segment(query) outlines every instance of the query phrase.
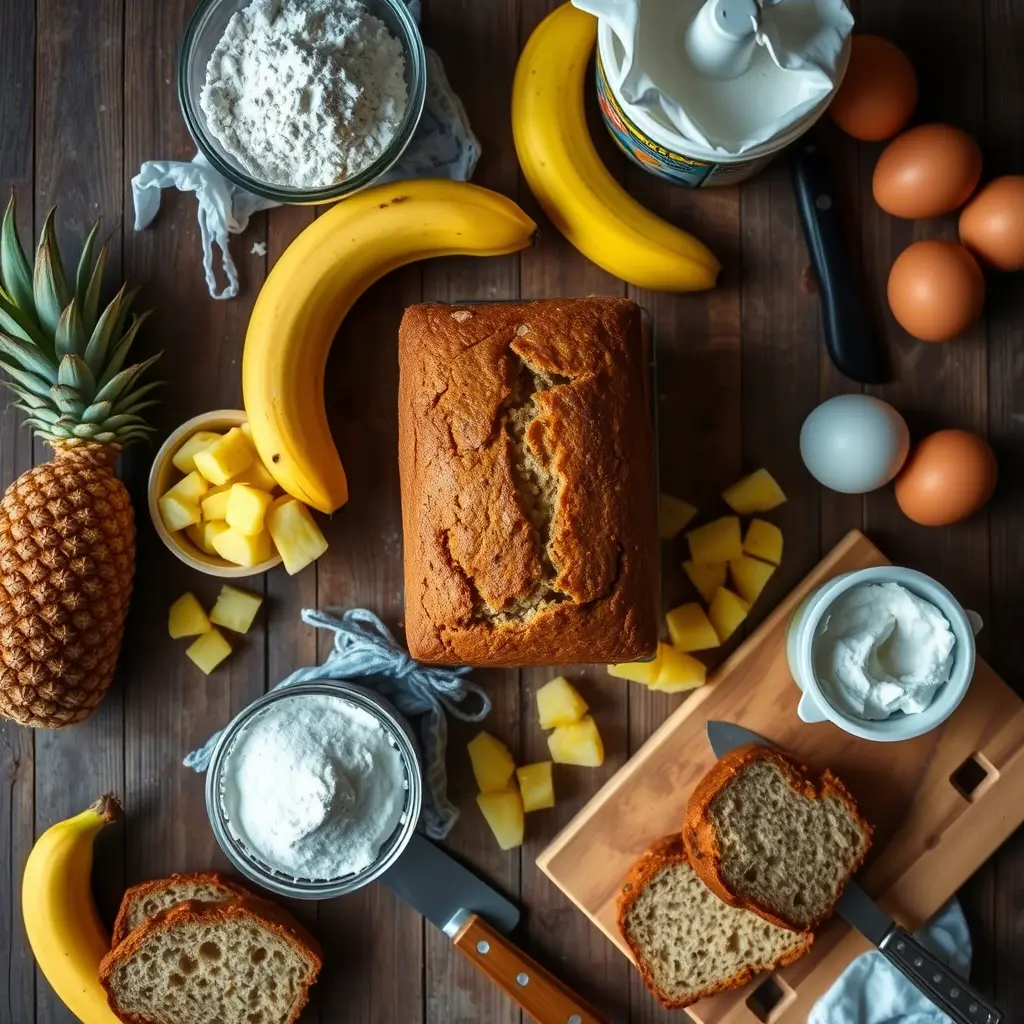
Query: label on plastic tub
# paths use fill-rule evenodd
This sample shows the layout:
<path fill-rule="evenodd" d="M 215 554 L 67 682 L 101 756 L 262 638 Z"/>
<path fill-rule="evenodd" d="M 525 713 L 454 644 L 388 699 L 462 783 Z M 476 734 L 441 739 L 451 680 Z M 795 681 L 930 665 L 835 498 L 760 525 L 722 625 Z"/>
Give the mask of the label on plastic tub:
<path fill-rule="evenodd" d="M 635 163 L 647 171 L 672 183 L 690 188 L 707 187 L 733 184 L 747 179 L 759 171 L 772 159 L 772 154 L 729 163 L 721 163 L 692 158 L 661 145 L 650 138 L 628 117 L 614 95 L 607 79 L 599 52 L 596 59 L 596 82 L 599 105 L 606 127 L 619 148 Z"/>

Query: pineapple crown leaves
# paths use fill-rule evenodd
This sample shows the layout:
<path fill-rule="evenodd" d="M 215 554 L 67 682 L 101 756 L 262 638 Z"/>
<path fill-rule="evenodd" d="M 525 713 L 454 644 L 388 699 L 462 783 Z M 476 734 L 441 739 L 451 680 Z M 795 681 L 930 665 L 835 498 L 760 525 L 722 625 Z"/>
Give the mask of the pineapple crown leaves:
<path fill-rule="evenodd" d="M 29 414 L 26 421 L 46 442 L 68 444 L 92 441 L 123 446 L 145 438 L 151 430 L 140 413 L 157 402 L 141 400 L 162 382 L 139 385 L 139 379 L 156 361 L 160 354 L 124 368 L 136 334 L 152 311 L 128 315 L 138 290 L 124 284 L 106 307 L 100 309 L 100 293 L 109 250 L 105 243 L 93 259 L 99 224 L 94 225 L 85 239 L 73 282 L 69 277 L 60 258 L 54 227 L 55 208 L 48 213 L 38 242 L 34 265 L 30 267 L 17 235 L 15 199 L 12 195 L 0 226 L 0 367 L 9 377 L 4 383 L 21 400 L 13 404 Z"/>

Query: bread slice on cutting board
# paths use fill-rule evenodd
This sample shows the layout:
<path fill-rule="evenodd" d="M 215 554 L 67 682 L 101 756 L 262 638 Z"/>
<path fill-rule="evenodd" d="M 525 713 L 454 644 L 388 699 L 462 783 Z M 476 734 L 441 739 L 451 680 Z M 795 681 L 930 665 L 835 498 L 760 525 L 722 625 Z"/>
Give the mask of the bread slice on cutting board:
<path fill-rule="evenodd" d="M 189 900 L 208 902 L 221 901 L 235 897 L 249 895 L 248 890 L 216 873 L 210 871 L 186 874 L 174 874 L 167 878 L 141 883 L 130 888 L 124 894 L 113 928 L 111 945 L 116 946 L 133 930 L 160 911 Z"/>
<path fill-rule="evenodd" d="M 632 868 L 618 897 L 618 925 L 648 988 L 666 1008 L 681 1008 L 721 991 L 742 986 L 758 973 L 794 962 L 808 951 L 814 938 L 809 932 L 797 932 L 779 927 L 746 910 L 733 908 L 720 900 L 700 880 L 691 867 L 681 835 L 676 833 L 657 841 Z"/>
<path fill-rule="evenodd" d="M 698 784 L 689 801 L 682 834 L 694 871 L 717 896 L 734 907 L 750 909 L 771 923 L 799 930 L 812 929 L 829 916 L 851 876 L 859 869 L 870 847 L 872 832 L 843 783 L 827 770 L 816 778 L 810 770 L 776 749 L 752 744 L 737 749 L 724 756 Z"/>
<path fill-rule="evenodd" d="M 102 959 L 99 979 L 106 990 L 111 1011 L 125 1024 L 294 1024 L 308 1000 L 308 990 L 315 980 L 322 964 L 320 946 L 290 914 L 270 902 L 247 895 L 216 903 L 190 900 L 156 914 L 135 929 Z"/>

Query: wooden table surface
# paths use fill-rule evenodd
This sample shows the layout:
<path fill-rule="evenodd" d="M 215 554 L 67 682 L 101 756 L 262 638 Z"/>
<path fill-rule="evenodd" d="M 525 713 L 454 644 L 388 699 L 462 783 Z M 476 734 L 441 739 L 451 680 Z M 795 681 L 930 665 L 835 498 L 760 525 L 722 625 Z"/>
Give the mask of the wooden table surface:
<path fill-rule="evenodd" d="M 715 292 L 689 296 L 638 292 L 586 262 L 545 222 L 518 173 L 509 120 L 510 87 L 517 52 L 551 0 L 426 0 L 426 41 L 439 50 L 484 146 L 476 181 L 517 198 L 543 226 L 538 247 L 507 259 L 432 261 L 404 268 L 374 287 L 349 316 L 334 347 L 326 379 L 332 428 L 348 473 L 353 498 L 326 527 L 331 548 L 315 567 L 293 578 L 279 570 L 250 582 L 267 596 L 267 610 L 225 667 L 205 679 L 166 636 L 167 606 L 187 588 L 209 602 L 218 585 L 185 569 L 160 545 L 145 515 L 144 490 L 151 451 L 133 452 L 122 467 L 140 514 L 137 586 L 117 684 L 87 723 L 52 733 L 0 723 L 0 1022 L 26 1024 L 71 1020 L 34 967 L 19 918 L 18 881 L 34 836 L 111 788 L 123 798 L 127 820 L 98 846 L 96 882 L 101 908 L 109 920 L 124 886 L 143 879 L 224 864 L 205 818 L 202 778 L 180 767 L 181 756 L 288 672 L 323 657 L 323 640 L 298 622 L 300 608 L 366 606 L 400 627 L 403 605 L 396 439 L 396 330 L 403 307 L 422 300 L 631 294 L 654 314 L 659 362 L 660 464 L 664 489 L 706 506 L 742 471 L 767 465 L 791 499 L 775 516 L 786 532 L 786 558 L 753 616 L 757 620 L 851 527 L 863 527 L 891 558 L 933 574 L 985 617 L 981 651 L 1011 684 L 1023 674 L 1024 291 L 1019 278 L 991 280 L 985 320 L 948 345 L 918 344 L 896 327 L 883 302 L 886 273 L 895 255 L 915 237 L 955 237 L 954 220 L 915 224 L 891 219 L 872 205 L 869 176 L 878 148 L 835 138 L 833 152 L 867 277 L 869 298 L 892 353 L 896 382 L 876 391 L 902 410 L 916 433 L 950 425 L 987 433 L 998 451 L 1004 482 L 987 512 L 958 527 L 931 531 L 905 521 L 887 490 L 861 499 L 823 492 L 802 468 L 797 448 L 798 426 L 819 400 L 854 388 L 832 370 L 822 350 L 818 308 L 785 168 L 777 165 L 741 188 L 690 193 L 665 186 L 627 163 L 598 138 L 610 165 L 642 202 L 706 240 L 727 268 Z M 194 413 L 240 405 L 240 357 L 248 316 L 265 274 L 317 211 L 291 207 L 260 216 L 232 246 L 244 283 L 238 299 L 215 303 L 205 293 L 193 197 L 168 194 L 154 227 L 134 233 L 129 180 L 147 158 L 189 159 L 193 151 L 175 95 L 176 55 L 192 0 L 0 0 L 0 188 L 16 190 L 22 231 L 37 232 L 50 205 L 59 202 L 58 237 L 74 248 L 98 215 L 111 236 L 110 287 L 119 273 L 144 283 L 143 301 L 158 311 L 144 330 L 143 348 L 165 351 L 159 372 L 169 382 L 155 420 L 163 434 Z M 627 962 L 535 868 L 535 855 L 681 700 L 609 678 L 601 668 L 571 670 L 594 709 L 609 753 L 601 770 L 562 769 L 557 808 L 530 816 L 524 850 L 501 854 L 474 807 L 463 728 L 453 728 L 449 764 L 455 798 L 465 812 L 448 845 L 526 907 L 522 940 L 536 956 L 623 1022 L 666 1021 Z M 443 937 L 379 886 L 335 901 L 297 908 L 325 946 L 325 968 L 303 1023 L 516 1022 L 520 1014 L 450 951 Z M 1024 171 L 1024 1 L 1016 0 L 858 0 L 859 27 L 890 36 L 907 50 L 922 79 L 919 119 L 959 123 L 983 142 L 987 174 Z M 1024 836 L 1018 833 L 962 892 L 975 943 L 973 981 L 1000 1003 L 1010 1023 L 1024 1018 Z M 476 672 L 495 700 L 489 724 L 523 762 L 547 756 L 533 708 L 533 693 L 552 671 Z M 4 486 L 43 455 L 9 410 L 0 419 L 0 473 Z M 666 553 L 665 601 L 678 602 L 685 594 L 678 549 Z"/>

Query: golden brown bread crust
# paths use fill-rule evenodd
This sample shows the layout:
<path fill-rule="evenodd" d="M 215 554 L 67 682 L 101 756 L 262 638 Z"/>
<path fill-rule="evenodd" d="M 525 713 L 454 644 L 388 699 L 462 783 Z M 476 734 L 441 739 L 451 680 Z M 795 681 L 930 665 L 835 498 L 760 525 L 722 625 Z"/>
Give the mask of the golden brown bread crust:
<path fill-rule="evenodd" d="M 591 298 L 474 306 L 420 305 L 407 309 L 400 328 L 399 448 L 405 553 L 407 643 L 413 657 L 426 663 L 489 666 L 627 661 L 652 656 L 657 647 L 659 558 L 654 450 L 640 308 L 629 300 Z M 533 508 L 533 469 L 557 489 L 552 516 Z"/>
<path fill-rule="evenodd" d="M 749 983 L 760 971 L 750 966 L 686 999 L 673 998 L 659 988 L 640 948 L 635 944 L 627 927 L 627 916 L 638 896 L 661 871 L 670 866 L 691 863 L 681 833 L 672 833 L 655 842 L 631 868 L 617 899 L 617 921 L 619 930 L 632 952 L 634 961 L 647 987 L 663 1006 L 669 1009 L 680 1009 L 723 991 L 739 988 Z M 803 933 L 802 942 L 772 964 L 765 964 L 762 969 L 770 970 L 791 964 L 806 954 L 813 943 L 813 934 L 809 931 Z"/>
<path fill-rule="evenodd" d="M 308 1001 L 308 989 L 316 980 L 322 965 L 322 950 L 316 939 L 289 913 L 275 903 L 250 894 L 219 902 L 186 901 L 159 913 L 129 933 L 123 941 L 106 954 L 99 966 L 99 979 L 106 991 L 111 1012 L 124 1024 L 152 1024 L 145 1018 L 119 1010 L 115 994 L 109 984 L 112 973 L 120 964 L 134 956 L 154 931 L 172 929 L 183 923 L 223 923 L 239 917 L 256 917 L 268 929 L 289 943 L 303 959 L 313 963 L 312 976 L 286 1024 L 295 1024 Z"/>
<path fill-rule="evenodd" d="M 151 893 L 166 887 L 169 883 L 178 884 L 200 884 L 223 890 L 226 898 L 233 896 L 245 896 L 251 894 L 245 888 L 214 872 L 196 872 L 183 874 L 176 873 L 166 878 L 149 881 L 132 886 L 124 893 L 113 928 L 111 943 L 112 948 L 125 939 L 130 931 L 129 918 L 132 905 L 139 900 L 143 900 Z"/>
<path fill-rule="evenodd" d="M 720 870 L 721 855 L 710 810 L 711 805 L 720 792 L 752 762 L 758 760 L 770 760 L 780 769 L 794 791 L 809 799 L 820 799 L 831 796 L 843 802 L 866 835 L 867 841 L 863 854 L 852 867 L 851 876 L 859 869 L 871 845 L 872 827 L 861 815 L 853 798 L 842 782 L 827 769 L 816 779 L 809 768 L 777 749 L 751 743 L 734 749 L 721 758 L 698 783 L 688 802 L 682 832 L 690 862 L 698 876 L 720 899 L 732 906 L 752 911 L 768 921 L 781 927 L 796 930 L 802 927 L 781 918 L 769 908 L 761 906 L 741 895 L 730 890 Z M 813 930 L 829 915 L 824 915 L 807 926 Z M 838 889 L 837 897 L 842 894 L 845 884 Z"/>

